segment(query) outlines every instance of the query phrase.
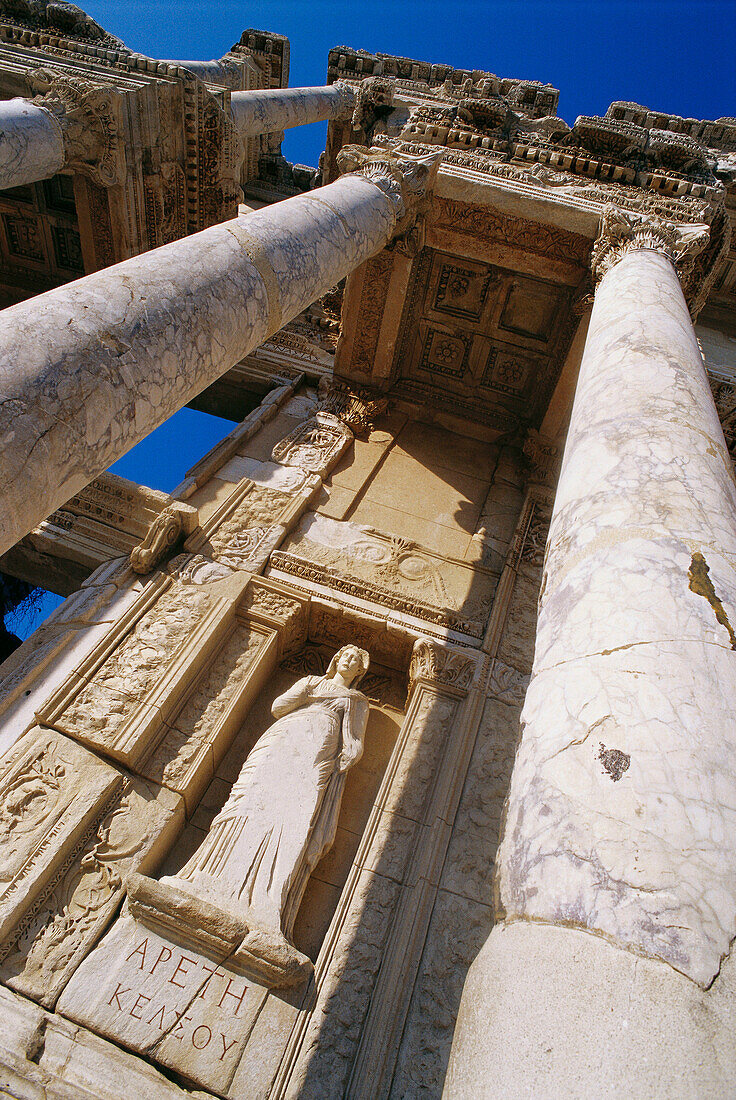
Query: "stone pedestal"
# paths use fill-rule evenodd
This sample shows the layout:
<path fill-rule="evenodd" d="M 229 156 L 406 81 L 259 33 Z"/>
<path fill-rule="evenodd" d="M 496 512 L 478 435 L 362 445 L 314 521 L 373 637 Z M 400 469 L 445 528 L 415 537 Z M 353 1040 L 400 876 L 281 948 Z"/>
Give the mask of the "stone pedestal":
<path fill-rule="evenodd" d="M 730 778 L 736 769 L 736 743 L 731 716 L 736 705 L 736 568 L 736 494 L 729 458 L 674 263 L 685 272 L 703 238 L 659 223 L 623 219 L 612 211 L 594 254 L 601 282 L 596 293 L 547 545 L 533 674 L 522 716 L 522 738 L 512 778 L 504 836 L 497 858 L 497 901 L 507 923 L 524 921 L 534 986 L 559 970 L 547 925 L 564 926 L 571 938 L 590 932 L 634 953 L 661 960 L 654 971 L 678 970 L 705 990 L 716 976 L 736 932 L 736 812 Z M 541 995 L 536 1026 L 522 1015 L 492 1023 L 503 966 L 500 931 L 495 933 L 471 970 L 455 1039 L 448 1096 L 498 1096 L 498 1082 L 478 1074 L 479 1050 L 486 1067 L 506 1058 L 499 1034 L 510 1029 L 526 1044 L 542 1017 L 553 1064 L 557 1042 L 568 1046 L 571 1026 L 554 1027 L 557 1012 L 570 1012 L 592 988 L 587 935 L 558 978 L 559 998 Z M 612 967 L 628 965 L 626 954 L 606 948 Z M 579 1057 L 592 1057 L 593 1034 L 580 1043 Z M 541 1091 L 569 1092 L 569 1086 L 549 1079 Z M 470 1017 L 484 1015 L 482 1038 L 473 1033 Z M 615 1037 L 616 1049 L 624 1060 L 627 1045 Z M 652 1057 L 657 1066 L 667 1055 L 664 1046 Z"/>
<path fill-rule="evenodd" d="M 355 94 L 349 86 L 341 81 L 329 86 L 245 91 L 233 91 L 230 101 L 231 116 L 242 138 L 279 131 L 298 126 L 320 121 L 349 117 L 355 105 Z"/>

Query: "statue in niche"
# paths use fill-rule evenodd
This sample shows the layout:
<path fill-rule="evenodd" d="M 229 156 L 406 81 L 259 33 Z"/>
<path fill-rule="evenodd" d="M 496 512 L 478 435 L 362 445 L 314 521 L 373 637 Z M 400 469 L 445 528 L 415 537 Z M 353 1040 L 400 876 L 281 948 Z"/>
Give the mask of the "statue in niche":
<path fill-rule="evenodd" d="M 324 676 L 304 676 L 271 704 L 275 721 L 260 738 L 246 760 L 225 805 L 213 821 L 204 842 L 172 882 L 219 907 L 243 917 L 249 925 L 291 940 L 292 928 L 310 873 L 334 842 L 347 771 L 362 755 L 369 703 L 357 686 L 369 667 L 369 653 L 353 645 L 345 645 L 334 656 Z"/>

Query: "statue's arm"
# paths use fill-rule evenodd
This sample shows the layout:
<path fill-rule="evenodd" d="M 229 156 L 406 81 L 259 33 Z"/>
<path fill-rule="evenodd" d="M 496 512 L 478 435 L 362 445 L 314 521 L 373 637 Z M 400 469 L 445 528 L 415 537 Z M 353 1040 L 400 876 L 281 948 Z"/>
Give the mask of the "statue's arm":
<path fill-rule="evenodd" d="M 309 700 L 311 689 L 316 678 L 309 676 L 298 680 L 286 691 L 273 701 L 271 709 L 273 717 L 278 719 L 305 705 Z"/>
<path fill-rule="evenodd" d="M 369 707 L 368 700 L 362 696 L 354 696 L 349 701 L 346 707 L 342 730 L 342 749 L 339 761 L 339 771 L 344 772 L 360 759 L 363 752 L 365 732 L 369 713 Z"/>

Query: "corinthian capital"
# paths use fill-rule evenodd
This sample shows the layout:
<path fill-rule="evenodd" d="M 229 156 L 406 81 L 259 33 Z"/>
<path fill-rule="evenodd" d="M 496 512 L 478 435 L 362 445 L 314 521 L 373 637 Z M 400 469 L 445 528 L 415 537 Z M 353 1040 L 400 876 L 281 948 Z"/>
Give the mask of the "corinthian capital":
<path fill-rule="evenodd" d="M 351 118 L 356 106 L 357 99 L 355 90 L 346 82 L 338 80 L 334 83 L 333 88 L 338 91 L 341 103 L 340 113 L 338 117 L 346 119 Z"/>
<path fill-rule="evenodd" d="M 380 188 L 392 203 L 396 220 L 394 236 L 405 234 L 414 226 L 417 216 L 424 212 L 425 204 L 433 186 L 445 150 L 440 150 L 421 157 L 395 153 L 392 149 L 370 150 L 360 146 L 350 145 L 344 147 L 337 156 L 337 164 L 342 174 L 354 174 L 363 176 Z"/>
<path fill-rule="evenodd" d="M 39 68 L 29 75 L 32 92 L 37 93 L 34 102 L 45 109 L 55 118 L 61 129 L 65 156 L 64 167 L 88 175 L 101 186 L 113 186 L 121 181 L 125 171 L 124 151 L 120 136 L 122 93 L 110 85 L 70 78 L 51 68 Z"/>
<path fill-rule="evenodd" d="M 683 287 L 688 289 L 696 259 L 710 241 L 710 230 L 706 224 L 675 224 L 650 214 L 640 214 L 621 209 L 613 205 L 605 206 L 601 220 L 599 234 L 592 251 L 591 264 L 594 280 L 597 284 L 611 268 L 632 251 L 656 251 L 670 259 L 675 267 Z"/>

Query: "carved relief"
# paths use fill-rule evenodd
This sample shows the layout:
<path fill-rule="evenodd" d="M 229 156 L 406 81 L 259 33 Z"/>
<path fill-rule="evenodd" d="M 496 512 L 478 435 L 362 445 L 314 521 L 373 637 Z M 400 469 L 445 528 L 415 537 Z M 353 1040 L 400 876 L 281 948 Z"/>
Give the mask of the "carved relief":
<path fill-rule="evenodd" d="M 562 456 L 560 447 L 553 441 L 546 438 L 534 429 L 529 429 L 523 447 L 523 452 L 530 462 L 533 480 L 549 487 L 553 487 L 557 481 Z"/>
<path fill-rule="evenodd" d="M 209 754 L 214 743 L 219 740 L 222 725 L 236 703 L 248 671 L 252 667 L 267 637 L 245 622 L 238 622 L 227 640 L 198 681 L 179 713 L 172 717 L 163 738 L 139 768 L 147 777 L 172 789 L 188 793 L 191 784 L 199 778 L 198 771 L 204 764 L 209 776 Z"/>
<path fill-rule="evenodd" d="M 589 238 L 549 225 L 518 218 L 487 207 L 480 207 L 457 200 L 435 198 L 433 205 L 433 224 L 457 234 L 472 236 L 475 241 L 490 243 L 500 243 L 542 256 L 587 266 L 590 249 Z"/>
<path fill-rule="evenodd" d="M 261 568 L 268 554 L 283 536 L 283 529 L 275 530 L 284 519 L 293 502 L 289 494 L 250 482 L 241 489 L 241 500 L 222 522 L 217 523 L 218 517 L 213 517 L 205 530 L 209 537 L 210 552 L 217 561 L 235 568 L 257 571 Z"/>
<path fill-rule="evenodd" d="M 388 403 L 386 399 L 365 389 L 353 387 L 342 379 L 332 378 L 321 380 L 319 388 L 319 411 L 329 413 L 337 418 L 358 436 L 365 434 L 372 429 L 374 419 L 386 411 Z M 361 319 L 362 330 L 366 327 Z"/>
<path fill-rule="evenodd" d="M 359 312 L 359 321 L 355 335 L 351 357 L 350 368 L 370 376 L 373 371 L 384 312 L 387 304 L 391 273 L 394 265 L 394 257 L 392 251 L 385 250 L 368 260 L 365 265 Z"/>
<path fill-rule="evenodd" d="M 433 188 L 443 151 L 431 151 L 418 158 L 391 150 L 369 151 L 359 146 L 351 145 L 343 147 L 338 155 L 337 162 L 341 173 L 359 174 L 369 179 L 381 189 L 391 202 L 396 220 L 395 235 L 405 234 L 414 226 L 417 216 L 424 212 L 429 194 Z"/>
<path fill-rule="evenodd" d="M 184 171 L 179 164 L 172 162 L 163 164 L 159 174 L 154 177 L 144 177 L 144 206 L 147 230 L 151 248 L 180 238 L 186 234 L 186 183 Z"/>
<path fill-rule="evenodd" d="M 33 727 L 17 744 L 5 760 L 0 778 L 0 943 L 57 870 L 102 804 L 122 781 L 120 775 L 86 750 L 52 730 L 43 730 Z"/>
<path fill-rule="evenodd" d="M 428 639 L 420 639 L 414 646 L 409 673 L 410 691 L 418 680 L 425 680 L 447 687 L 455 688 L 463 691 L 469 687 L 476 669 L 476 662 L 473 658 Z"/>
<path fill-rule="evenodd" d="M 174 545 L 182 532 L 182 521 L 180 513 L 174 508 L 169 507 L 163 510 L 156 518 L 151 525 L 144 541 L 132 549 L 130 556 L 130 562 L 132 570 L 139 574 L 149 574 Z"/>
<path fill-rule="evenodd" d="M 34 69 L 28 78 L 38 104 L 51 112 L 59 122 L 63 136 L 66 168 L 87 174 L 97 183 L 105 187 L 114 186 L 122 181 L 125 170 L 125 157 L 121 137 L 121 115 L 122 93 L 112 85 L 95 83 L 67 76 L 60 70 L 46 67 Z"/>
<path fill-rule="evenodd" d="M 324 477 L 335 464 L 354 439 L 352 431 L 338 417 L 326 412 L 317 412 L 314 417 L 307 420 L 298 426 L 273 447 L 272 459 L 286 466 L 297 466 L 309 472 Z"/>
<path fill-rule="evenodd" d="M 470 567 L 462 562 L 448 560 L 410 541 L 387 535 L 373 529 L 344 521 L 337 521 L 309 512 L 291 535 L 287 551 L 276 551 L 271 558 L 272 567 L 291 575 L 313 581 L 435 623 L 452 627 L 479 637 L 490 610 L 497 577 L 489 571 Z"/>
<path fill-rule="evenodd" d="M 220 595 L 208 586 L 184 586 L 161 574 L 146 587 L 136 601 L 83 662 L 84 676 L 74 673 L 40 709 L 44 721 L 124 762 L 135 763 L 159 735 L 166 715 L 179 700 L 206 659 L 209 647 L 233 614 L 233 606 L 247 584 L 247 577 L 236 573 Z"/>
<path fill-rule="evenodd" d="M 268 623 L 272 623 L 279 631 L 283 652 L 290 652 L 306 641 L 307 619 L 307 603 L 279 590 L 272 581 L 270 585 L 253 579 L 248 588 L 244 603 L 248 611 Z"/>
<path fill-rule="evenodd" d="M 183 819 L 178 798 L 153 790 L 140 780 L 125 778 L 121 787 L 101 808 L 96 818 L 51 880 L 44 884 L 44 890 L 3 946 L 0 956 L 3 960 L 1 975 L 10 986 L 51 1008 L 69 978 L 114 915 L 122 895 L 125 874 L 146 864 L 169 843 Z"/>
<path fill-rule="evenodd" d="M 602 214 L 600 233 L 594 245 L 591 260 L 591 265 L 595 282 L 600 281 L 608 270 L 630 252 L 640 250 L 656 251 L 668 257 L 675 266 L 687 293 L 694 262 L 699 253 L 708 245 L 710 235 L 707 226 L 680 226 L 656 217 L 633 214 L 609 204 Z"/>

